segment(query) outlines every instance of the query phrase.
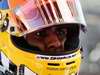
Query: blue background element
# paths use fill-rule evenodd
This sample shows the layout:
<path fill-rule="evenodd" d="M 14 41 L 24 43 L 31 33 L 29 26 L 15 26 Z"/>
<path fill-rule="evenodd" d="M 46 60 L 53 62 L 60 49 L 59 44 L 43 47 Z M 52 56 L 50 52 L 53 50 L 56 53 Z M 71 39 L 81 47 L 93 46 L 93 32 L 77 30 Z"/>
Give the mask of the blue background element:
<path fill-rule="evenodd" d="M 7 0 L 0 0 L 0 9 L 8 9 L 9 7 L 8 8 L 8 4 Z"/>

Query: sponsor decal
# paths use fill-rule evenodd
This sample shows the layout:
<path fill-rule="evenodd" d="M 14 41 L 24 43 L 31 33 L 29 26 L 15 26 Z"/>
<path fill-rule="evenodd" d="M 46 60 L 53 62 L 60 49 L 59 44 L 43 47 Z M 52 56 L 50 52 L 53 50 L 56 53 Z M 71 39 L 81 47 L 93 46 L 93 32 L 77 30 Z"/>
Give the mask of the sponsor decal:
<path fill-rule="evenodd" d="M 59 60 L 71 58 L 76 56 L 76 54 L 71 54 L 69 55 L 57 56 L 51 56 L 39 55 L 36 56 L 37 59 L 48 60 Z"/>
<path fill-rule="evenodd" d="M 71 65 L 73 66 L 69 66 L 62 68 L 51 67 L 47 67 L 48 70 L 60 71 L 69 70 L 70 73 L 72 73 L 72 71 L 73 71 L 78 68 L 77 67 L 76 65 Z"/>

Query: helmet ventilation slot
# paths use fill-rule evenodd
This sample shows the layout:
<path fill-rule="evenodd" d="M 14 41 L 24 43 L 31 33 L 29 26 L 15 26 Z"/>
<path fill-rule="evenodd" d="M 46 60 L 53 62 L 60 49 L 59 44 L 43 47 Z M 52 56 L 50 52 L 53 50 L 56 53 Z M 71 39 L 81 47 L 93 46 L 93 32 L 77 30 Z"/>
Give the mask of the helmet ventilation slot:
<path fill-rule="evenodd" d="M 74 61 L 66 63 L 66 65 L 70 65 L 76 62 Z"/>
<path fill-rule="evenodd" d="M 49 66 L 59 66 L 61 64 L 57 63 L 48 63 Z"/>

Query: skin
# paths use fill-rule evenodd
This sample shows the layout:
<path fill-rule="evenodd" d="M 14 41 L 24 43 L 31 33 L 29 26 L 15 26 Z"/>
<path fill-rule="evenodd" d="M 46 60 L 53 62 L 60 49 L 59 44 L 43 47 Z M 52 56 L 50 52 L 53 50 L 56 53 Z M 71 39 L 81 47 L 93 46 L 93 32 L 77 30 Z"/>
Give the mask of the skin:
<path fill-rule="evenodd" d="M 40 31 L 33 32 L 26 35 L 25 38 L 27 41 L 31 46 L 35 46 L 39 48 L 43 51 L 48 52 L 63 52 L 64 50 L 64 43 L 66 39 L 67 31 L 68 30 L 64 27 L 58 27 L 60 26 L 56 27 L 51 27 L 39 30 Z"/>

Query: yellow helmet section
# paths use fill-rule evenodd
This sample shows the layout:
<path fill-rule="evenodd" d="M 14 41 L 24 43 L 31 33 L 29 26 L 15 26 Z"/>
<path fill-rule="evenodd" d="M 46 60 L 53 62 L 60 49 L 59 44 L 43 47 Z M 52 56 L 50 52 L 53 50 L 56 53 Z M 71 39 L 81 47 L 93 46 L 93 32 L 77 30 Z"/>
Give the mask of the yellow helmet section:
<path fill-rule="evenodd" d="M 75 75 L 79 70 L 80 65 L 81 61 L 81 57 L 80 50 L 77 50 L 76 52 L 69 54 L 57 56 L 55 55 L 56 56 L 47 55 L 35 54 L 26 52 L 19 49 L 14 46 L 11 41 L 10 36 L 7 32 L 3 32 L 1 33 L 0 31 L 0 42 L 3 42 L 1 43 L 0 44 L 0 49 L 1 49 L 0 51 L 4 53 L 8 59 L 18 66 L 19 67 L 21 65 L 23 65 L 31 70 L 32 72 L 37 74 L 38 75 Z"/>

